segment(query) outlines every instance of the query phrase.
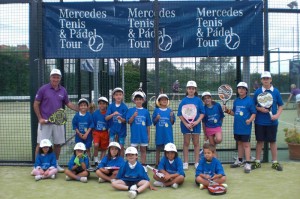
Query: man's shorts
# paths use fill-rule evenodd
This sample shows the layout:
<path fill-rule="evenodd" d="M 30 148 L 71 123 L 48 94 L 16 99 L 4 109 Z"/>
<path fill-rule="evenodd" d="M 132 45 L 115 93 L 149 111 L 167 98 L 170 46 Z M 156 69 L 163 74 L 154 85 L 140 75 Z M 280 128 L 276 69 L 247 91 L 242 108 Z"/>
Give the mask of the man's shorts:
<path fill-rule="evenodd" d="M 93 134 L 93 140 L 94 144 L 97 143 L 99 144 L 99 149 L 102 150 L 106 150 L 108 148 L 109 142 L 109 136 L 108 131 L 104 131 L 94 130 L 92 134 Z"/>
<path fill-rule="evenodd" d="M 37 132 L 37 143 L 41 143 L 39 142 L 43 139 L 47 139 L 52 140 L 53 144 L 58 145 L 65 143 L 65 127 L 64 125 L 46 124 L 40 124 L 39 122 Z"/>
<path fill-rule="evenodd" d="M 255 124 L 255 130 L 256 140 L 259 141 L 272 142 L 276 142 L 277 135 L 277 131 L 278 125 L 266 126 Z"/>
<path fill-rule="evenodd" d="M 296 97 L 296 103 L 300 103 L 300 94 L 297 94 Z"/>
<path fill-rule="evenodd" d="M 234 139 L 237 141 L 246 142 L 250 142 L 251 139 L 251 135 L 242 135 L 234 134 Z"/>

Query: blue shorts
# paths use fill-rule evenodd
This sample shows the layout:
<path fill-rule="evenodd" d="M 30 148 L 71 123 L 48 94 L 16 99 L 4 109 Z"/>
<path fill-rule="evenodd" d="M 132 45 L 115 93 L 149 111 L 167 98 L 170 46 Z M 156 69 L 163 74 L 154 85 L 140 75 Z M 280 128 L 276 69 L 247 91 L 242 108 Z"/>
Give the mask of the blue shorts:
<path fill-rule="evenodd" d="M 242 135 L 234 134 L 234 139 L 237 141 L 246 142 L 250 142 L 251 139 L 251 135 Z"/>
<path fill-rule="evenodd" d="M 85 140 L 81 138 L 76 134 L 75 139 L 75 143 L 81 142 L 85 144 L 86 148 L 86 149 L 90 149 L 92 147 L 92 143 L 93 139 L 92 136 L 88 136 L 86 140 L 85 138 Z"/>
<path fill-rule="evenodd" d="M 135 185 L 139 183 L 141 181 L 124 181 L 127 186 L 130 187 L 133 185 Z"/>
<path fill-rule="evenodd" d="M 114 142 L 112 141 L 117 142 L 121 145 L 124 146 L 125 144 L 125 138 L 127 137 L 120 137 L 118 136 L 112 135 L 110 133 L 109 142 Z M 117 137 L 117 141 L 116 138 L 116 136 Z"/>
<path fill-rule="evenodd" d="M 272 142 L 276 142 L 277 134 L 278 125 L 267 126 L 256 124 L 255 125 L 255 131 L 256 139 L 257 141 Z"/>

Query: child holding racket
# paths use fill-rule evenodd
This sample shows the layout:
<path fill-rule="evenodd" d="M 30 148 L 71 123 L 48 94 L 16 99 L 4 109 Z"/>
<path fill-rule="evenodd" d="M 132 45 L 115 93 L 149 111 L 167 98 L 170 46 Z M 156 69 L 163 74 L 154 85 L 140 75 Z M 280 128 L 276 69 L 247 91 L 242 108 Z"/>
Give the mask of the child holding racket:
<path fill-rule="evenodd" d="M 181 131 L 184 137 L 183 150 L 183 157 L 184 161 L 183 166 L 184 170 L 188 169 L 188 151 L 191 137 L 192 138 L 194 147 L 194 154 L 195 168 L 197 168 L 199 160 L 199 152 L 200 148 L 199 143 L 199 137 L 201 130 L 201 122 L 204 116 L 205 112 L 204 108 L 203 103 L 198 96 L 197 90 L 197 85 L 195 81 L 188 81 L 186 87 L 186 97 L 183 98 L 178 108 L 178 112 L 177 116 L 179 117 L 181 121 L 180 123 Z"/>
<path fill-rule="evenodd" d="M 39 147 L 40 148 L 37 156 L 35 161 L 34 168 L 32 172 L 32 173 L 35 177 L 35 179 L 36 181 L 49 178 L 54 179 L 55 179 L 55 176 L 58 171 L 57 166 L 55 153 L 53 151 L 52 144 L 49 139 L 45 139 L 41 140 Z"/>
<path fill-rule="evenodd" d="M 94 128 L 94 124 L 92 115 L 87 111 L 88 109 L 89 103 L 87 99 L 83 98 L 81 98 L 78 102 L 79 112 L 77 112 L 73 118 L 72 122 L 73 130 L 75 130 L 75 143 L 77 143 L 81 142 L 85 144 L 87 154 L 90 159 L 91 159 L 90 147 L 91 149 L 93 139 L 92 134 L 92 128 Z M 93 171 L 93 169 L 89 167 L 89 170 Z"/>
<path fill-rule="evenodd" d="M 146 189 L 150 187 L 150 180 L 142 164 L 138 161 L 137 162 L 138 156 L 138 152 L 136 148 L 134 147 L 128 147 L 125 152 L 125 155 L 127 160 L 121 167 L 116 177 L 116 180 L 111 183 L 113 188 L 120 190 L 128 191 L 128 195 L 130 199 L 136 198 L 137 194 L 139 194 L 146 190 Z"/>
<path fill-rule="evenodd" d="M 165 154 L 164 156 L 159 163 L 158 168 L 159 172 L 165 175 L 164 176 L 163 178 L 158 177 L 155 173 L 152 177 L 157 181 L 154 181 L 153 185 L 159 187 L 166 187 L 170 186 L 175 189 L 177 189 L 179 185 L 183 184 L 185 177 L 185 173 L 184 173 L 182 160 L 178 157 L 178 155 L 176 147 L 173 143 L 167 143 L 164 148 Z"/>
<path fill-rule="evenodd" d="M 216 149 L 214 144 L 206 143 L 203 145 L 204 157 L 200 161 L 195 173 L 195 181 L 197 185 L 198 185 L 200 189 L 204 189 L 208 187 L 212 181 L 215 183 L 220 184 L 226 188 L 227 188 L 227 184 L 224 184 L 226 180 L 226 176 L 223 167 L 221 163 L 215 156 Z"/>
<path fill-rule="evenodd" d="M 272 79 L 271 75 L 269 71 L 264 71 L 261 75 L 261 79 L 262 87 L 256 90 L 253 97 L 256 107 L 257 111 L 257 115 L 255 121 L 255 134 L 257 143 L 256 146 L 256 158 L 255 163 L 252 164 L 252 169 L 261 168 L 260 158 L 264 142 L 270 142 L 270 148 L 272 156 L 272 168 L 281 172 L 283 169 L 282 165 L 278 163 L 277 156 L 277 145 L 276 141 L 278 124 L 278 120 L 282 112 L 283 108 L 283 102 L 279 90 L 274 87 L 271 83 Z M 271 108 L 272 118 L 269 113 L 269 110 L 260 106 L 257 99 L 259 94 L 263 93 L 267 92 L 271 94 L 273 99 L 273 102 Z"/>
<path fill-rule="evenodd" d="M 244 166 L 244 173 L 251 173 L 251 149 L 250 142 L 251 136 L 252 122 L 255 118 L 256 114 L 256 109 L 253 100 L 247 94 L 248 90 L 248 86 L 246 82 L 240 82 L 237 86 L 238 93 L 238 97 L 234 101 L 232 110 L 228 109 L 225 105 L 225 112 L 230 115 L 234 116 L 234 138 L 237 142 L 238 146 L 238 157 L 236 161 L 231 166 L 231 168 L 236 168 L 241 166 L 244 155 L 246 159 L 246 163 Z"/>
<path fill-rule="evenodd" d="M 65 170 L 66 177 L 66 181 L 73 180 L 81 181 L 81 182 L 85 183 L 87 182 L 87 178 L 89 175 L 89 171 L 87 171 L 87 168 L 89 168 L 89 160 L 87 156 L 85 155 L 86 153 L 86 148 L 84 144 L 85 143 L 79 142 L 74 146 L 74 153 L 69 161 L 68 165 L 68 169 Z"/>
<path fill-rule="evenodd" d="M 94 147 L 94 160 L 96 167 L 99 163 L 98 154 L 99 149 L 101 151 L 100 158 L 100 162 L 105 155 L 109 142 L 108 123 L 105 119 L 108 103 L 108 99 L 105 97 L 100 97 L 98 100 L 98 105 L 99 109 L 94 112 L 92 116 L 93 116 L 94 128 L 92 133 L 93 137 Z"/>
<path fill-rule="evenodd" d="M 126 121 L 130 124 L 131 137 L 130 142 L 131 140 L 131 146 L 136 147 L 140 146 L 141 156 L 141 162 L 145 169 L 145 171 L 147 171 L 146 164 L 146 150 L 150 140 L 150 127 L 152 124 L 149 111 L 142 106 L 146 99 L 146 97 L 145 92 L 137 90 L 139 91 L 135 91 L 132 95 L 132 101 L 135 103 L 136 107 L 130 108 L 127 113 L 126 117 Z"/>
<path fill-rule="evenodd" d="M 175 121 L 175 119 L 174 112 L 168 107 L 169 103 L 169 99 L 167 95 L 165 94 L 160 94 L 157 99 L 156 102 L 158 108 L 155 108 L 152 117 L 153 124 L 156 128 L 155 142 L 156 146 L 156 166 L 158 165 L 160 158 L 160 153 L 166 143 L 173 143 L 173 130 L 172 126 L 174 125 Z"/>
<path fill-rule="evenodd" d="M 222 124 L 224 116 L 223 110 L 220 104 L 212 100 L 212 97 L 210 92 L 203 92 L 202 97 L 204 104 L 205 111 L 205 115 L 202 121 L 204 133 L 207 138 L 212 145 L 216 146 L 216 144 L 220 144 L 222 140 Z"/>
<path fill-rule="evenodd" d="M 110 142 L 108 148 L 108 153 L 102 160 L 99 164 L 96 171 L 96 175 L 99 177 L 98 182 L 101 183 L 106 181 L 111 182 L 115 179 L 118 172 L 119 168 L 123 165 L 124 161 L 123 157 L 120 156 L 121 148 L 120 144 L 116 142 Z"/>
<path fill-rule="evenodd" d="M 124 157 L 124 149 L 125 141 L 127 134 L 126 129 L 126 114 L 128 110 L 128 109 L 127 105 L 123 102 L 124 92 L 122 88 L 116 87 L 112 92 L 113 97 L 114 101 L 109 105 L 106 113 L 105 120 L 109 122 L 110 129 L 109 136 L 109 140 L 110 142 L 114 141 L 118 142 L 121 146 L 121 156 Z"/>

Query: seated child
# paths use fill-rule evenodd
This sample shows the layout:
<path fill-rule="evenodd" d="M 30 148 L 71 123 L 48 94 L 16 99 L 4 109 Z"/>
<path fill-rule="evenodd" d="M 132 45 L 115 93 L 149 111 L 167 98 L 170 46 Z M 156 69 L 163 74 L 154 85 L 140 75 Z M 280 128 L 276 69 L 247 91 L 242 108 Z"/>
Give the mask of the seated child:
<path fill-rule="evenodd" d="M 197 168 L 196 167 L 195 181 L 197 185 L 201 185 L 198 188 L 203 189 L 208 187 L 210 183 L 209 180 L 211 180 L 219 184 L 222 184 L 227 189 L 227 185 L 223 183 L 226 181 L 226 178 L 223 167 L 220 161 L 215 157 L 215 153 L 216 149 L 215 146 L 209 143 L 205 143 L 203 146 L 204 156 L 199 162 L 199 164 Z"/>
<path fill-rule="evenodd" d="M 79 142 L 75 145 L 74 149 L 74 153 L 71 158 L 68 164 L 68 169 L 65 170 L 66 178 L 67 181 L 71 180 L 71 179 L 83 182 L 84 183 L 88 182 L 87 181 L 87 177 L 89 176 L 89 171 L 88 173 L 87 168 L 89 168 L 89 160 L 87 156 L 85 155 L 86 149 L 85 145 L 83 143 Z"/>
<path fill-rule="evenodd" d="M 142 164 L 138 161 L 137 160 L 138 156 L 138 152 L 136 148 L 134 147 L 128 147 L 125 152 L 125 155 L 127 160 L 121 167 L 116 177 L 117 180 L 113 181 L 112 183 L 112 187 L 119 190 L 128 190 L 128 195 L 130 199 L 136 198 L 137 194 L 141 193 L 145 190 L 150 187 L 150 180 Z"/>
<path fill-rule="evenodd" d="M 115 142 L 110 142 L 109 146 L 108 147 L 108 153 L 102 160 L 98 166 L 96 172 L 96 174 L 99 178 L 99 183 L 107 181 L 111 182 L 114 181 L 118 172 L 120 167 L 124 164 L 124 160 L 123 157 L 120 156 L 121 151 L 121 147 L 119 143 Z M 106 167 L 114 167 L 116 168 L 111 168 L 109 169 Z"/>
<path fill-rule="evenodd" d="M 35 161 L 34 168 L 32 172 L 32 173 L 35 177 L 36 182 L 37 181 L 43 179 L 50 178 L 55 179 L 55 176 L 58 171 L 56 167 L 56 157 L 54 151 L 53 153 L 52 143 L 47 139 L 43 139 L 42 141 L 41 139 L 39 151 Z"/>
<path fill-rule="evenodd" d="M 153 184 L 154 186 L 165 187 L 170 186 L 175 189 L 177 189 L 179 185 L 183 183 L 185 178 L 185 173 L 184 173 L 182 160 L 178 157 L 178 155 L 176 147 L 173 143 L 169 143 L 164 146 L 165 155 L 160 161 L 158 167 L 159 172 L 163 173 L 164 177 L 163 178 L 159 178 L 155 173 L 152 177 L 156 180 Z"/>

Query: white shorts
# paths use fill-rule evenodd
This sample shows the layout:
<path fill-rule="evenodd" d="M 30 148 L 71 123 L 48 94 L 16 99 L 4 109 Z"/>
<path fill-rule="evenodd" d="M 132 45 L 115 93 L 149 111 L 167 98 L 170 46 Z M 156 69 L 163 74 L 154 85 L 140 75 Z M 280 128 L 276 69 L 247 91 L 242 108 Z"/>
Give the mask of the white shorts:
<path fill-rule="evenodd" d="M 140 145 L 140 146 L 145 147 L 149 146 L 148 145 L 148 143 L 140 143 L 142 144 L 131 143 L 132 148 L 133 147 L 136 147 Z"/>
<path fill-rule="evenodd" d="M 296 103 L 300 103 L 300 94 L 297 94 L 296 97 Z"/>
<path fill-rule="evenodd" d="M 43 139 L 47 139 L 52 140 L 53 144 L 57 145 L 65 143 L 65 127 L 64 125 L 46 124 L 42 124 L 42 126 L 39 122 L 37 132 L 37 143 L 41 143 L 39 142 Z"/>

